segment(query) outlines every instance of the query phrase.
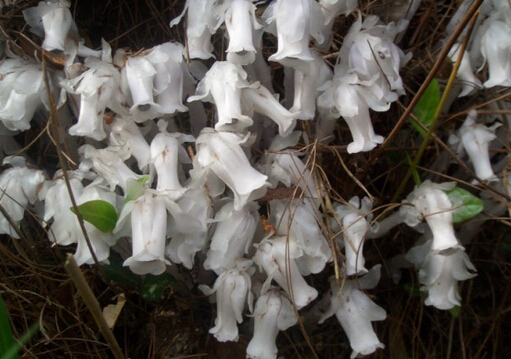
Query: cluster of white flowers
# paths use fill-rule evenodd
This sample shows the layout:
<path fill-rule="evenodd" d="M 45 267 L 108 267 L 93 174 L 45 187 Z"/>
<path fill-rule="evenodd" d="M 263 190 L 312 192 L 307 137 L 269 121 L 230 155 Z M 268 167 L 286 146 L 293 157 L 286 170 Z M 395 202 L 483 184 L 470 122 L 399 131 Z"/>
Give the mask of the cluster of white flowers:
<path fill-rule="evenodd" d="M 429 293 L 425 303 L 445 310 L 461 304 L 456 282 L 474 276 L 475 269 L 456 236 L 452 221 L 453 206 L 445 192 L 455 185 L 424 182 L 410 194 L 398 212 L 388 218 L 393 224 L 371 225 L 372 200 L 354 196 L 347 204 L 336 203 L 328 224 L 340 235 L 328 239 L 322 223 L 326 217 L 320 206 L 323 189 L 315 181 L 306 153 L 296 149 L 300 139 L 311 140 L 295 128 L 299 120 L 312 122 L 316 139 L 325 143 L 332 141 L 337 120 L 344 118 L 354 140 L 346 146 L 348 154 L 370 151 L 385 139 L 374 131 L 369 110 L 384 112 L 405 92 L 399 71 L 410 58 L 393 41 L 407 26 L 406 20 L 384 24 L 378 17 L 359 14 L 343 41 L 333 72 L 320 54 L 332 45 L 332 27 L 337 16 L 356 12 L 356 0 L 274 0 L 258 18 L 255 0 L 187 0 L 183 13 L 169 24 L 175 27 L 186 14 L 186 46 L 172 41 L 138 52 L 114 51 L 105 40 L 100 51 L 90 50 L 82 43 L 66 0 L 54 0 L 23 11 L 27 23 L 46 51 L 58 50 L 65 68 L 47 67 L 50 89 L 45 88 L 43 66 L 35 60 L 11 56 L 0 63 L 0 135 L 11 140 L 1 141 L 3 164 L 12 166 L 0 174 L 0 203 L 10 218 L 0 213 L 0 232 L 16 236 L 27 205 L 41 202 L 38 212 L 52 242 L 61 245 L 78 244 L 75 256 L 79 265 L 95 263 L 77 218 L 61 170 L 48 180 L 43 171 L 29 167 L 21 156 L 8 156 L 18 149 L 12 136 L 31 127 L 32 121 L 42 121 L 33 115 L 50 111 L 48 96 L 57 98 L 60 126 L 83 145 L 72 149 L 79 157 L 79 167 L 66 173 L 77 205 L 96 200 L 107 202 L 119 212 L 115 228 L 106 234 L 86 221 L 85 228 L 98 261 L 107 263 L 111 250 L 120 241 L 130 241 L 132 250 L 123 263 L 135 273 L 159 275 L 176 263 L 190 269 L 198 265 L 217 274 L 217 281 L 199 286 L 206 295 L 216 294 L 217 319 L 210 331 L 218 341 L 238 341 L 238 324 L 253 316 L 254 331 L 246 353 L 249 359 L 272 359 L 277 357 L 276 336 L 297 322 L 300 313 L 321 295 L 306 277 L 323 271 L 332 260 L 332 248 L 344 248 L 342 275 L 348 278 L 342 285 L 339 279 L 331 278 L 331 292 L 322 297 L 330 303 L 320 322 L 335 314 L 350 341 L 354 358 L 384 347 L 375 333 L 371 322 L 384 320 L 387 314 L 361 290 L 374 289 L 380 280 L 380 264 L 367 269 L 363 251 L 365 238 L 374 238 L 401 222 L 420 229 L 423 219 L 427 224 L 425 243 L 411 249 L 406 258 L 418 268 L 420 282 Z M 491 75 L 483 86 L 511 86 L 511 50 L 509 5 L 495 0 L 487 6 L 493 9 L 479 29 L 479 49 Z M 480 181 L 498 181 L 488 154 L 488 142 L 494 139 L 495 128 L 477 124 L 472 112 L 453 141 L 466 150 Z M 285 66 L 289 109 L 280 102 L 267 75 L 271 72 L 261 52 L 263 31 L 276 35 L 278 50 L 267 59 Z M 269 217 L 264 231 L 259 218 L 260 201 L 267 192 L 281 187 L 294 188 L 303 197 L 267 200 Z M 227 38 L 226 61 L 216 61 L 208 69 L 201 60 L 215 57 L 211 38 L 222 28 Z M 466 84 L 481 85 L 470 64 L 482 63 L 464 53 L 459 78 Z M 176 117 L 188 111 L 190 134 L 178 133 Z M 202 102 L 212 103 L 212 115 L 208 118 Z M 468 95 L 473 89 L 463 86 L 460 96 Z M 452 49 L 450 58 L 457 59 L 459 46 Z"/>

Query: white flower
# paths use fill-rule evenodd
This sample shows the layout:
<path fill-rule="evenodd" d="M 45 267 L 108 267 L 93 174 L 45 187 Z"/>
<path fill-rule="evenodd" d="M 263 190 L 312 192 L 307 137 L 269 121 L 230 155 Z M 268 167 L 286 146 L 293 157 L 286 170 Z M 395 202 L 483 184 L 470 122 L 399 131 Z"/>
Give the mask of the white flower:
<path fill-rule="evenodd" d="M 43 172 L 39 170 L 28 168 L 23 157 L 9 157 L 4 158 L 2 165 L 10 165 L 14 166 L 5 170 L 0 175 L 0 204 L 17 226 L 24 217 L 25 208 L 29 204 L 33 204 L 37 199 L 37 191 L 45 181 Z M 0 212 L 0 233 L 4 233 L 8 234 L 14 238 L 19 238 L 17 233 L 12 227 L 8 220 Z"/>
<path fill-rule="evenodd" d="M 247 74 L 240 65 L 236 65 L 229 62 L 216 61 L 208 71 L 203 79 L 198 84 L 195 95 L 188 98 L 189 102 L 197 100 L 212 102 L 216 105 L 218 119 L 214 129 L 221 131 L 229 130 L 232 131 L 241 131 L 253 124 L 253 120 L 248 116 L 242 114 L 241 99 L 241 89 L 251 86 L 247 80 Z"/>
<path fill-rule="evenodd" d="M 153 83 L 153 90 L 155 97 L 155 103 L 159 106 L 158 111 L 162 114 L 172 114 L 176 112 L 185 112 L 189 109 L 182 104 L 183 96 L 184 69 L 183 60 L 183 46 L 178 43 L 168 42 L 154 47 L 146 57 L 153 66 L 156 72 Z"/>
<path fill-rule="evenodd" d="M 278 44 L 278 51 L 269 57 L 269 61 L 278 61 L 287 64 L 286 60 L 290 60 L 292 64 L 295 60 L 305 61 L 311 61 L 313 60 L 309 47 L 309 42 L 311 35 L 316 37 L 317 41 L 322 44 L 323 39 L 319 30 L 323 22 L 323 18 L 317 2 L 309 0 L 278 0 L 272 9 L 274 13 L 270 16 L 269 21 L 276 21 Z"/>
<path fill-rule="evenodd" d="M 278 350 L 276 343 L 276 339 L 279 332 L 287 329 L 295 324 L 298 319 L 291 303 L 284 293 L 273 288 L 262 294 L 257 300 L 253 314 L 254 320 L 254 333 L 252 338 L 247 347 L 247 358 L 252 359 L 276 359 Z"/>
<path fill-rule="evenodd" d="M 407 197 L 400 209 L 400 212 L 406 224 L 413 227 L 420 223 L 424 219 L 425 219 L 433 235 L 433 239 L 432 250 L 437 253 L 450 248 L 462 248 L 454 232 L 452 217 L 452 213 L 455 209 L 452 204 L 448 196 L 444 191 L 453 189 L 456 183 L 445 183 L 439 184 L 426 180 L 420 186 L 415 188 Z M 414 206 L 407 205 L 408 203 Z"/>
<path fill-rule="evenodd" d="M 109 137 L 111 146 L 119 147 L 121 152 L 127 152 L 137 160 L 138 166 L 141 171 L 145 171 L 147 166 L 151 160 L 151 149 L 140 129 L 131 117 L 125 117 L 116 115 L 111 127 L 110 138 Z"/>
<path fill-rule="evenodd" d="M 254 62 L 256 50 L 253 43 L 253 30 L 258 30 L 263 27 L 258 22 L 255 15 L 256 6 L 252 4 L 254 0 L 233 0 L 225 13 L 225 23 L 229 36 L 229 45 L 227 49 L 227 61 L 241 65 L 245 65 Z"/>
<path fill-rule="evenodd" d="M 156 190 L 161 192 L 165 191 L 171 200 L 176 200 L 181 197 L 187 189 L 180 184 L 178 172 L 180 166 L 178 158 L 187 158 L 186 151 L 182 148 L 181 143 L 186 141 L 193 142 L 193 136 L 185 135 L 178 133 L 168 133 L 164 127 L 168 124 L 164 121 L 160 121 L 159 125 L 161 132 L 155 136 L 151 143 L 151 159 L 154 165 L 158 178 Z"/>
<path fill-rule="evenodd" d="M 322 25 L 321 32 L 325 40 L 321 45 L 320 48 L 327 50 L 330 47 L 332 39 L 332 30 L 334 21 L 339 14 L 348 15 L 353 12 L 357 8 L 358 4 L 358 0 L 319 0 L 319 4 L 324 18 L 324 22 Z"/>
<path fill-rule="evenodd" d="M 378 339 L 372 326 L 372 321 L 379 321 L 387 319 L 385 310 L 377 305 L 359 289 L 370 289 L 375 287 L 380 278 L 380 271 L 381 265 L 376 265 L 367 274 L 360 278 L 345 281 L 342 287 L 333 276 L 330 280 L 331 286 L 331 306 L 318 322 L 323 323 L 326 319 L 335 314 L 349 339 L 352 350 L 351 358 L 356 358 L 359 354 L 366 355 L 373 353 L 379 348 L 384 348 L 384 346 Z"/>
<path fill-rule="evenodd" d="M 167 221 L 168 214 L 167 211 L 168 201 L 165 194 L 162 195 L 155 191 L 146 188 L 145 193 L 136 199 L 127 202 L 124 206 L 120 214 L 114 233 L 120 231 L 124 224 L 128 215 L 130 215 L 132 234 L 132 256 L 125 260 L 123 266 L 128 266 L 135 274 L 149 274 L 158 275 L 163 273 L 170 262 L 164 258 L 166 241 Z"/>
<path fill-rule="evenodd" d="M 114 189 L 116 185 L 119 185 L 123 190 L 126 195 L 127 192 L 127 180 L 138 180 L 143 177 L 133 172 L 124 162 L 131 155 L 119 147 L 109 147 L 102 149 L 97 149 L 90 145 L 85 145 L 79 148 L 79 152 L 82 158 L 82 164 L 91 164 L 94 169 L 101 177 L 107 181 L 111 189 Z"/>
<path fill-rule="evenodd" d="M 313 287 L 309 286 L 298 269 L 295 259 L 301 256 L 302 252 L 298 246 L 292 241 L 287 241 L 286 236 L 279 236 L 266 239 L 257 244 L 257 251 L 252 260 L 258 265 L 263 268 L 268 277 L 264 287 L 268 287 L 272 280 L 275 280 L 280 286 L 284 290 L 288 293 L 298 309 L 305 307 L 317 297 L 318 293 Z"/>
<path fill-rule="evenodd" d="M 375 134 L 372 124 L 369 111 L 369 107 L 366 101 L 370 98 L 368 91 L 360 86 L 357 74 L 353 73 L 349 73 L 339 77 L 334 77 L 334 81 L 326 84 L 330 85 L 323 94 L 318 97 L 318 105 L 324 109 L 334 109 L 347 123 L 354 141 L 347 146 L 347 153 L 355 153 L 369 151 L 376 147 L 376 145 L 383 142 L 383 137 Z"/>
<path fill-rule="evenodd" d="M 30 128 L 30 123 L 35 113 L 41 104 L 42 96 L 45 95 L 45 88 L 43 78 L 42 70 L 40 65 L 34 64 L 18 59 L 4 59 L 0 65 L 0 77 L 2 80 L 0 83 L 0 119 L 6 128 L 12 131 L 20 130 L 24 131 Z"/>
<path fill-rule="evenodd" d="M 432 240 L 429 240 L 422 245 L 414 247 L 407 253 L 406 258 L 415 265 L 418 271 L 419 281 L 423 286 L 421 289 L 428 292 L 428 296 L 424 304 L 431 305 L 442 310 L 447 310 L 460 305 L 461 298 L 458 292 L 458 281 L 466 280 L 475 277 L 475 269 L 468 256 L 464 251 L 458 248 L 441 254 L 432 251 Z"/>
<path fill-rule="evenodd" d="M 258 220 L 258 214 L 257 210 L 259 206 L 255 202 L 247 203 L 241 210 L 234 210 L 233 202 L 227 202 L 218 212 L 214 220 L 217 224 L 210 243 L 210 247 L 207 253 L 207 257 L 204 263 L 204 268 L 208 270 L 213 270 L 218 274 L 226 270 L 234 268 L 236 264 L 236 259 L 241 257 L 247 253 L 257 228 Z"/>
<path fill-rule="evenodd" d="M 359 198 L 356 196 L 350 199 L 348 206 L 337 206 L 335 209 L 338 217 L 342 220 L 344 245 L 346 260 L 346 272 L 347 276 L 367 273 L 365 266 L 365 259 L 363 255 L 363 247 L 366 235 L 370 227 L 369 222 L 371 219 L 370 212 L 372 208 L 372 202 L 368 197 L 364 197 L 361 202 Z"/>
<path fill-rule="evenodd" d="M 174 19 L 170 23 L 170 28 L 179 23 L 187 11 L 187 25 L 186 32 L 188 48 L 188 53 L 191 59 L 197 58 L 206 59 L 213 57 L 213 47 L 211 43 L 211 37 L 220 25 L 222 20 L 218 18 L 214 7 L 216 4 L 216 0 L 187 0 L 182 14 Z"/>
<path fill-rule="evenodd" d="M 482 87 L 480 80 L 475 76 L 473 72 L 469 53 L 466 50 L 463 54 L 460 64 L 456 77 L 460 80 L 462 84 L 461 91 L 458 97 L 462 97 L 466 96 L 470 94 L 476 89 Z M 458 60 L 459 55 L 459 51 L 461 46 L 458 42 L 450 50 L 448 55 L 451 61 L 454 63 Z"/>
<path fill-rule="evenodd" d="M 489 153 L 489 145 L 496 137 L 495 132 L 494 134 L 495 127 L 491 128 L 481 124 L 476 123 L 477 113 L 475 110 L 471 110 L 468 115 L 465 121 L 459 130 L 459 136 L 461 139 L 461 144 L 467 153 L 474 167 L 476 175 L 480 180 L 487 181 L 498 180 L 493 171 Z"/>
<path fill-rule="evenodd" d="M 99 141 L 103 140 L 106 136 L 104 128 L 104 115 L 106 107 L 114 108 L 121 105 L 110 104 L 113 102 L 115 95 L 119 90 L 120 82 L 120 73 L 112 64 L 93 58 L 87 58 L 84 65 L 89 68 L 86 72 L 72 79 L 60 81 L 61 86 L 65 88 L 68 93 L 80 95 L 80 101 L 78 123 L 74 125 L 69 129 L 69 133 L 74 136 L 86 136 Z"/>
<path fill-rule="evenodd" d="M 267 177 L 256 170 L 252 167 L 248 159 L 241 146 L 247 141 L 249 136 L 242 136 L 235 133 L 225 132 L 218 132 L 210 128 L 204 128 L 196 141 L 197 151 L 195 163 L 201 168 L 208 169 L 215 173 L 234 193 L 234 209 L 239 210 L 248 202 L 261 197 L 266 193 Z"/>
<path fill-rule="evenodd" d="M 217 312 L 217 317 L 215 320 L 215 326 L 208 331 L 220 342 L 233 341 L 238 341 L 238 330 L 237 323 L 243 323 L 242 313 L 246 302 L 248 303 L 249 310 L 252 311 L 253 296 L 251 290 L 251 283 L 250 274 L 253 272 L 252 261 L 248 259 L 241 259 L 237 261 L 237 268 L 228 270 L 222 273 L 217 279 L 212 289 L 205 285 L 198 286 L 206 295 L 210 295 L 216 292 Z"/>
<path fill-rule="evenodd" d="M 156 117 L 160 112 L 160 106 L 154 102 L 153 91 L 153 82 L 157 71 L 146 56 L 139 56 L 137 57 L 129 57 L 126 62 L 125 70 L 125 74 L 132 97 L 133 104 L 130 110 L 130 112 L 136 122 L 142 122 Z"/>
<path fill-rule="evenodd" d="M 50 2 L 40 1 L 37 7 L 27 8 L 23 13 L 25 20 L 31 27 L 33 32 L 44 37 L 42 48 L 48 51 L 57 50 L 66 51 L 66 42 L 72 37 L 68 34 L 77 35 L 78 31 L 75 24 L 69 9 L 69 3 L 64 0 Z"/>
<path fill-rule="evenodd" d="M 169 226 L 171 229 L 168 234 L 171 238 L 170 243 L 165 247 L 165 252 L 173 263 L 181 263 L 188 269 L 192 269 L 196 253 L 200 251 L 206 246 L 208 238 L 208 229 L 213 214 L 212 203 L 205 188 L 190 188 L 177 202 L 178 208 L 174 209 Z"/>
<path fill-rule="evenodd" d="M 483 84 L 487 89 L 496 86 L 511 86 L 511 25 L 502 21 L 488 18 L 489 24 L 485 31 L 481 40 L 481 52 L 485 60 L 488 64 L 489 70 L 489 79 Z"/>

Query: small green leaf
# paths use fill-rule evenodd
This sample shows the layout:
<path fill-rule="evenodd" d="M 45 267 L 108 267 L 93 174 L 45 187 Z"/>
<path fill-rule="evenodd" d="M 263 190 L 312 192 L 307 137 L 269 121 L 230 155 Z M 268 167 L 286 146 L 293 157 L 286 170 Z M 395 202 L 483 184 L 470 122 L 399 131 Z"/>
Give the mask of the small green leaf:
<path fill-rule="evenodd" d="M 14 341 L 10 322 L 8 314 L 1 296 L 0 294 L 0 332 L 2 333 L 0 336 L 0 357 L 4 358 L 8 350 L 15 345 L 15 341 Z"/>
<path fill-rule="evenodd" d="M 450 314 L 454 317 L 456 318 L 459 317 L 461 309 L 461 307 L 456 305 L 457 306 L 455 306 L 449 310 Z"/>
<path fill-rule="evenodd" d="M 102 265 L 101 269 L 106 278 L 115 282 L 126 288 L 133 289 L 139 289 L 141 285 L 141 277 L 133 273 L 128 267 L 124 267 L 122 258 L 116 253 L 111 253 L 109 260 L 110 263 L 107 265 Z"/>
<path fill-rule="evenodd" d="M 481 199 L 473 195 L 469 192 L 461 188 L 457 187 L 449 191 L 445 191 L 449 198 L 452 204 L 455 209 L 452 214 L 453 223 L 460 223 L 472 218 L 478 214 L 484 209 L 484 205 Z"/>
<path fill-rule="evenodd" d="M 416 186 L 420 186 L 421 184 L 421 182 L 419 174 L 416 168 L 414 168 L 412 172 L 413 179 Z M 406 153 L 406 158 L 407 162 L 410 167 L 412 166 L 412 161 L 409 155 L 407 154 Z"/>
<path fill-rule="evenodd" d="M 89 222 L 101 231 L 106 233 L 111 232 L 115 228 L 118 216 L 115 207 L 111 204 L 105 201 L 101 200 L 92 200 L 77 206 L 78 210 L 82 216 L 83 220 Z M 71 207 L 71 211 L 76 214 L 74 209 L 75 208 Z"/>
<path fill-rule="evenodd" d="M 165 290 L 169 288 L 178 284 L 177 280 L 171 275 L 167 273 L 156 276 L 152 275 L 147 275 L 144 280 L 140 292 L 142 298 L 148 301 L 159 301 L 163 299 Z"/>
<path fill-rule="evenodd" d="M 417 120 L 421 123 L 427 128 L 429 128 L 434 118 L 436 110 L 440 103 L 440 92 L 437 79 L 433 79 L 419 100 L 415 107 L 413 112 Z M 426 134 L 422 127 L 417 124 L 415 120 L 410 119 L 413 127 L 420 133 L 424 136 Z"/>

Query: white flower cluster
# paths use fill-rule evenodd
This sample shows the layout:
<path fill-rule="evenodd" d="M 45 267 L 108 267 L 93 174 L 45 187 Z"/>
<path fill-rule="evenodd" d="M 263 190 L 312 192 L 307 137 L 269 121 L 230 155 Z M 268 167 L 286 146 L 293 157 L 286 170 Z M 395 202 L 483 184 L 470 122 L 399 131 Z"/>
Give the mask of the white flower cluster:
<path fill-rule="evenodd" d="M 57 98 L 60 125 L 69 133 L 71 152 L 79 154 L 78 168 L 67 173 L 73 196 L 78 205 L 97 199 L 108 203 L 120 213 L 114 229 L 106 234 L 86 221 L 85 226 L 97 261 L 108 262 L 111 248 L 121 241 L 131 242 L 131 252 L 123 264 L 135 273 L 159 275 L 177 263 L 190 270 L 197 265 L 218 275 L 213 286 L 199 286 L 206 295 L 216 294 L 217 317 L 210 331 L 219 341 L 237 341 L 246 309 L 254 322 L 254 332 L 247 349 L 247 358 L 272 359 L 277 357 L 276 335 L 298 322 L 298 315 L 320 295 L 306 277 L 322 272 L 332 260 L 332 248 L 344 248 L 343 275 L 348 278 L 343 285 L 332 277 L 328 308 L 320 322 L 335 314 L 351 343 L 353 358 L 384 347 L 375 333 L 371 322 L 384 320 L 387 314 L 361 290 L 375 288 L 381 276 L 379 263 L 368 271 L 363 253 L 364 241 L 379 230 L 371 224 L 372 200 L 354 196 L 347 204 L 335 203 L 330 225 L 340 236 L 335 246 L 321 225 L 326 216 L 321 209 L 322 189 L 315 180 L 306 154 L 296 150 L 299 140 L 310 140 L 295 128 L 298 120 L 314 122 L 316 139 L 326 143 L 332 139 L 337 119 L 344 118 L 354 140 L 346 147 L 349 154 L 373 150 L 384 138 L 374 132 L 369 110 L 384 112 L 405 92 L 399 70 L 410 58 L 393 41 L 407 26 L 406 21 L 384 24 L 375 15 L 364 17 L 360 14 L 345 37 L 333 72 L 319 53 L 331 47 L 333 22 L 339 14 L 348 15 L 356 10 L 356 0 L 275 0 L 257 17 L 255 0 L 187 0 L 183 13 L 169 24 L 175 27 L 186 14 L 186 46 L 172 41 L 138 52 L 114 51 L 105 40 L 100 51 L 89 50 L 80 38 L 66 0 L 42 2 L 23 13 L 31 31 L 40 37 L 44 51 L 58 50 L 64 68 L 47 67 L 50 89 L 45 88 L 43 67 L 34 60 L 11 56 L 0 63 L 0 135 L 12 141 L 2 141 L 2 156 L 15 152 L 12 137 L 42 119 L 34 114 L 50 111 L 48 95 Z M 416 227 L 424 219 L 428 226 L 427 242 L 409 251 L 408 258 L 419 269 L 419 279 L 429 293 L 426 303 L 444 310 L 460 304 L 456 281 L 472 278 L 474 269 L 457 238 L 451 220 L 453 206 L 444 191 L 454 186 L 426 181 L 409 195 L 394 220 Z M 3 164 L 12 166 L 0 174 L 0 203 L 10 218 L 0 214 L 0 232 L 16 237 L 26 206 L 40 202 L 39 213 L 51 241 L 60 245 L 78 244 L 75 256 L 79 265 L 95 263 L 75 214 L 62 170 L 47 180 L 42 170 L 30 168 L 22 157 L 4 157 Z M 490 77 L 484 86 L 511 85 L 510 43 L 491 40 L 511 31 L 505 9 L 499 9 L 482 24 L 481 52 L 489 67 Z M 460 141 L 473 163 L 479 180 L 495 179 L 487 152 L 494 130 L 474 123 L 474 114 L 460 129 Z M 285 66 L 289 108 L 273 93 L 269 68 L 261 52 L 263 31 L 276 35 L 278 50 L 267 59 Z M 303 195 L 292 199 L 266 198 L 269 216 L 263 232 L 260 220 L 260 201 L 269 190 L 294 189 Z M 200 60 L 215 57 L 211 37 L 223 28 L 228 39 L 226 61 L 216 61 L 208 69 Z M 187 118 L 191 134 L 177 132 L 177 118 Z M 474 75 L 461 73 L 459 78 L 476 83 Z M 212 104 L 212 115 L 207 117 L 203 102 Z M 471 68 L 468 57 L 461 69 Z M 462 96 L 471 92 L 464 87 Z"/>

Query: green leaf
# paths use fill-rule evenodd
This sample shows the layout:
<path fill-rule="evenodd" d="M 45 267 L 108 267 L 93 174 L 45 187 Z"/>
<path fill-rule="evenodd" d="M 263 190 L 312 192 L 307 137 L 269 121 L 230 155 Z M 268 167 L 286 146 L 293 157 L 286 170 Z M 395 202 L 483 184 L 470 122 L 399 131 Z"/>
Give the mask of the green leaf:
<path fill-rule="evenodd" d="M 126 288 L 133 289 L 139 289 L 141 285 L 141 277 L 132 272 L 128 267 L 124 267 L 122 258 L 116 253 L 111 253 L 109 260 L 110 263 L 107 265 L 102 265 L 101 269 L 106 278 L 115 282 Z"/>
<path fill-rule="evenodd" d="M 484 205 L 481 199 L 475 196 L 466 190 L 462 188 L 457 187 L 449 191 L 445 191 L 449 198 L 452 204 L 455 209 L 452 214 L 453 223 L 460 223 L 472 218 L 478 214 L 484 209 Z"/>
<path fill-rule="evenodd" d="M 459 317 L 461 309 L 461 307 L 456 305 L 457 306 L 455 306 L 449 310 L 450 314 L 454 317 L 456 318 Z"/>
<path fill-rule="evenodd" d="M 92 200 L 77 206 L 78 210 L 82 216 L 83 220 L 88 222 L 95 226 L 99 230 L 106 233 L 111 232 L 115 228 L 118 216 L 115 207 L 111 204 L 105 201 L 101 200 Z M 76 213 L 73 207 L 71 207 L 71 211 L 76 214 Z"/>
<path fill-rule="evenodd" d="M 434 118 L 436 110 L 440 103 L 440 92 L 438 82 L 436 79 L 433 79 L 419 100 L 413 111 L 414 114 L 417 120 L 421 123 L 427 128 L 429 128 Z M 410 118 L 412 126 L 420 133 L 425 137 L 426 133 L 422 127 L 417 124 L 416 121 Z"/>
<path fill-rule="evenodd" d="M 171 275 L 167 273 L 156 276 L 152 275 L 147 275 L 144 280 L 140 292 L 142 298 L 148 301 L 159 301 L 163 299 L 165 290 L 169 288 L 178 284 L 177 280 Z"/>

